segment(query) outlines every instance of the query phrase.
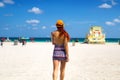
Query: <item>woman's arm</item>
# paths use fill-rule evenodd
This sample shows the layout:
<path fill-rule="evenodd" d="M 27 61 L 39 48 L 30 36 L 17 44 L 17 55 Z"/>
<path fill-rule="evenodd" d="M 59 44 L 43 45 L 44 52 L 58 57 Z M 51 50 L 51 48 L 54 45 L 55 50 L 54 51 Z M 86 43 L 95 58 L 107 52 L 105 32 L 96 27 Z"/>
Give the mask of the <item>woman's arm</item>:
<path fill-rule="evenodd" d="M 64 42 L 64 46 L 66 54 L 66 59 L 67 57 L 66 61 L 68 62 L 69 61 L 69 57 L 68 48 L 68 41 L 66 37 L 65 36 Z"/>
<path fill-rule="evenodd" d="M 55 44 L 54 41 L 54 35 L 52 31 L 51 34 L 51 39 L 53 46 Z"/>

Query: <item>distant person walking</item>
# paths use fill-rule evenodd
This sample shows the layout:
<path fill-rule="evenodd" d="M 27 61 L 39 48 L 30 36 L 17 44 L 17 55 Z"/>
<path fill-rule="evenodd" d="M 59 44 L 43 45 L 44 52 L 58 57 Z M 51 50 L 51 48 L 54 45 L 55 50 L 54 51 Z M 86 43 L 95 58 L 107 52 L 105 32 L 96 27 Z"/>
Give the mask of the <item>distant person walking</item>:
<path fill-rule="evenodd" d="M 65 71 L 66 63 L 67 62 L 69 61 L 68 44 L 69 39 L 70 40 L 69 34 L 64 30 L 64 24 L 62 20 L 58 20 L 56 24 L 57 30 L 52 32 L 51 34 L 52 38 L 51 36 L 52 42 L 53 46 L 54 44 L 53 58 L 53 80 L 57 80 L 58 72 L 58 68 L 60 64 L 60 80 L 64 80 Z"/>
<path fill-rule="evenodd" d="M 3 46 L 3 43 L 5 39 L 3 38 L 1 38 L 0 42 L 1 40 L 1 46 Z"/>
<path fill-rule="evenodd" d="M 118 42 L 119 46 L 120 44 L 120 39 Z"/>
<path fill-rule="evenodd" d="M 23 47 L 26 43 L 26 40 L 24 39 L 22 39 L 22 45 Z"/>
<path fill-rule="evenodd" d="M 2 39 L 0 45 L 3 46 L 3 44 Z"/>

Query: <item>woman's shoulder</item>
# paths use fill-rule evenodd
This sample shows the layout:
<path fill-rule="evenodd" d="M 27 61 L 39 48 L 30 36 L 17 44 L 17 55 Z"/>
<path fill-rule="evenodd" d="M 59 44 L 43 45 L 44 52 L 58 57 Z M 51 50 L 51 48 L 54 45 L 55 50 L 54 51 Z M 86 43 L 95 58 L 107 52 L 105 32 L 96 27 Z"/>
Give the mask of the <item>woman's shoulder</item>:
<path fill-rule="evenodd" d="M 51 32 L 52 34 L 58 31 L 56 30 Z"/>
<path fill-rule="evenodd" d="M 51 32 L 52 35 L 54 35 L 60 32 L 56 31 L 58 30 Z"/>

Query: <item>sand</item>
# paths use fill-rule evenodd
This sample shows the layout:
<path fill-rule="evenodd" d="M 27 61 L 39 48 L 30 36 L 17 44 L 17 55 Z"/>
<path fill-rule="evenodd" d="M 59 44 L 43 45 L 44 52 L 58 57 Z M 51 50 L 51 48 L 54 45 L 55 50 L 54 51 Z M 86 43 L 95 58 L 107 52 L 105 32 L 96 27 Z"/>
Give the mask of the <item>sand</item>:
<path fill-rule="evenodd" d="M 30 42 L 23 46 L 19 43 L 18 45 L 14 46 L 13 43 L 9 42 L 5 42 L 3 47 L 0 46 L 0 80 L 52 80 L 52 67 L 53 69 L 52 60 L 52 55 L 54 46 L 49 42 L 44 43 L 34 42 L 35 43 Z M 108 44 L 110 43 L 104 44 L 86 44 L 76 43 L 75 46 L 72 46 L 72 43 L 69 43 L 69 49 L 70 61 L 67 63 L 65 76 L 65 80 L 120 80 L 120 45 L 116 44 L 118 43 L 114 43 Z"/>

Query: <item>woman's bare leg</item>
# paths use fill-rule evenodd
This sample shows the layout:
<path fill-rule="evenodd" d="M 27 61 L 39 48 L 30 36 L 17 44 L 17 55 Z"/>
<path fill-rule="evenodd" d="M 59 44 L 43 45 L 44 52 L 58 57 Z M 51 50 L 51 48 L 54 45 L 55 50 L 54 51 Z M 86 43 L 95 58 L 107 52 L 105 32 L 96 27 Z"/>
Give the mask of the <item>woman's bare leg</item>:
<path fill-rule="evenodd" d="M 53 80 L 57 80 L 58 73 L 59 61 L 57 60 L 53 60 Z"/>
<path fill-rule="evenodd" d="M 61 61 L 60 72 L 60 80 L 64 80 L 65 71 L 66 61 Z"/>

